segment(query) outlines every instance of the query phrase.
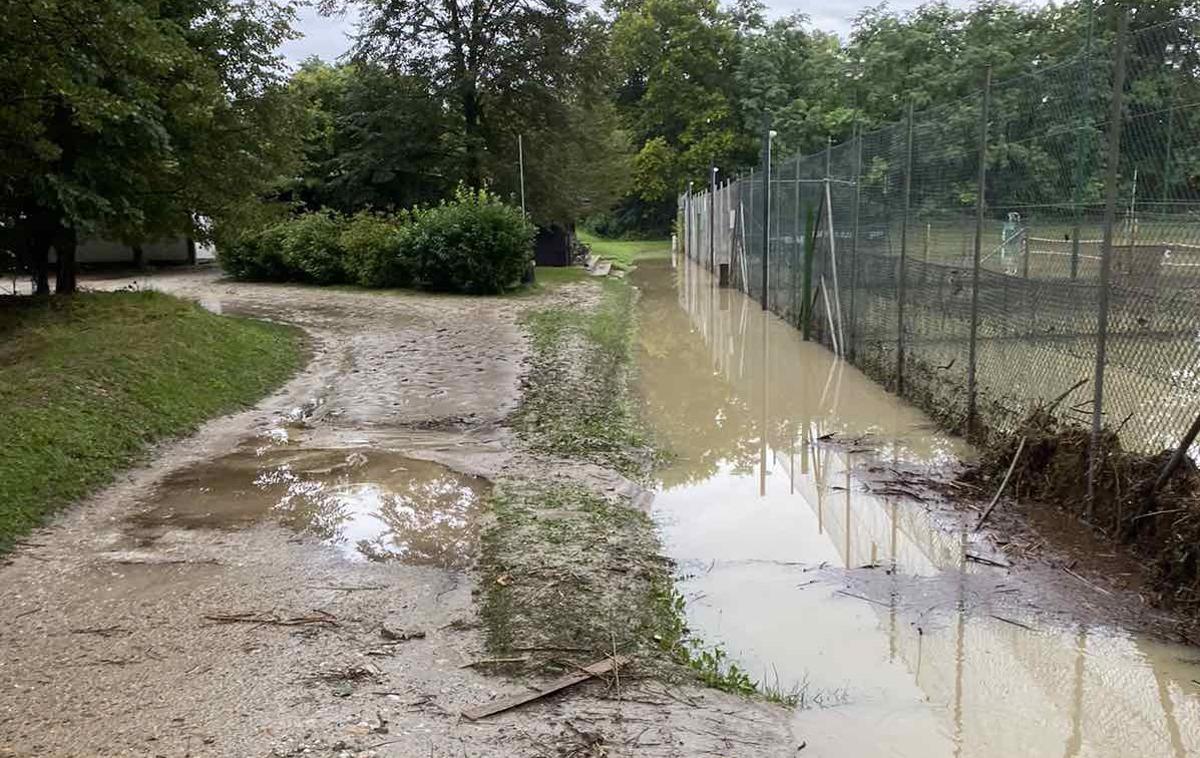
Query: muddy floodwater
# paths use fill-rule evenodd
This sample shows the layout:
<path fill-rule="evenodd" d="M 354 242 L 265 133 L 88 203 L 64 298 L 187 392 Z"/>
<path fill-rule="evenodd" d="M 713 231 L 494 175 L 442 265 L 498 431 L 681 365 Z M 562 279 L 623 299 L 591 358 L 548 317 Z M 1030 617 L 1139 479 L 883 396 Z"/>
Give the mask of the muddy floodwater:
<path fill-rule="evenodd" d="M 718 289 L 708 275 L 694 267 L 660 264 L 635 271 L 634 282 L 640 288 L 641 392 L 653 431 L 676 458 L 659 475 L 653 510 L 668 552 L 677 561 L 690 625 L 706 642 L 719 644 L 754 678 L 800 697 L 793 726 L 807 756 L 1200 756 L 1200 650 L 1157 643 L 1068 613 L 1048 611 L 1036 585 L 988 559 L 987 545 L 938 516 L 906 482 L 913 472 L 946 471 L 973 452 L 819 345 L 803 342 L 798 332 L 737 292 Z"/>
<path fill-rule="evenodd" d="M 438 464 L 367 449 L 332 450 L 292 449 L 269 445 L 243 450 L 173 473 L 160 484 L 147 509 L 130 518 L 130 533 L 142 543 L 151 542 L 170 529 L 237 529 L 270 520 L 316 538 L 353 560 L 398 560 L 406 563 L 463 569 L 473 560 L 477 545 L 477 514 L 490 486 L 485 480 L 455 472 Z"/>

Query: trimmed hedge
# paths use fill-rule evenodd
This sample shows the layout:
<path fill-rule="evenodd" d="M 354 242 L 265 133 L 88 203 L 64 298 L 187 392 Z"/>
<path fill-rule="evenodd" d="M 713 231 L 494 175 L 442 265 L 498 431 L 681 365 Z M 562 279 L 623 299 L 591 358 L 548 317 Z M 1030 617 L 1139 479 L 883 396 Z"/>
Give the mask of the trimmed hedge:
<path fill-rule="evenodd" d="M 517 285 L 533 260 L 533 228 L 518 211 L 488 192 L 460 189 L 453 199 L 432 207 L 387 215 L 362 212 L 348 218 L 325 211 L 306 213 L 254 233 L 246 234 L 220 247 L 217 255 L 223 268 L 233 277 L 252 280 L 299 281 L 322 285 L 347 283 L 370 287 L 411 287 L 439 291 L 484 294 L 498 293 Z"/>

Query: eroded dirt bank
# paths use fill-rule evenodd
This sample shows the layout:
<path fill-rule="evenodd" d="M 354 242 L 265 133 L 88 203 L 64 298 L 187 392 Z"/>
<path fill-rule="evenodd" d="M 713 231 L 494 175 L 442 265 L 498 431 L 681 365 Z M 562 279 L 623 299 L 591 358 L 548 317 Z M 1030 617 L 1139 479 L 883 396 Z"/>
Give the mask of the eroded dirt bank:
<path fill-rule="evenodd" d="M 779 709 L 692 686 L 625 677 L 618 688 L 599 682 L 480 722 L 464 721 L 459 710 L 524 688 L 531 674 L 512 681 L 473 664 L 489 657 L 475 599 L 479 576 L 472 564 L 491 482 L 537 478 L 564 482 L 610 500 L 632 502 L 639 491 L 619 473 L 599 465 L 526 452 L 506 423 L 516 409 L 529 346 L 518 319 L 526 309 L 557 303 L 575 309 L 597 296 L 590 282 L 530 299 L 468 299 L 410 294 L 378 294 L 218 281 L 216 272 L 176 272 L 136 282 L 202 301 L 208 308 L 296 323 L 312 336 L 313 359 L 298 377 L 254 410 L 213 421 L 193 437 L 162 447 L 150 462 L 33 535 L 0 569 L 0 756 L 577 755 L 790 755 L 795 748 Z M 131 279 L 88 281 L 96 288 L 131 287 Z M 582 665 L 567 649 L 557 657 Z"/>

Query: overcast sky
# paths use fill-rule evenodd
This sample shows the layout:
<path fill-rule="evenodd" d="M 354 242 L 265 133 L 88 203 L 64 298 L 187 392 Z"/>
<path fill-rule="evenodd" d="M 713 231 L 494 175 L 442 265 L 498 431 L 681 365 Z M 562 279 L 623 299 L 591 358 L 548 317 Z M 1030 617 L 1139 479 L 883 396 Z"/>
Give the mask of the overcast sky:
<path fill-rule="evenodd" d="M 347 36 L 353 30 L 355 17 L 352 12 L 341 18 L 322 18 L 312 9 L 304 9 L 300 14 L 298 29 L 305 36 L 284 45 L 281 52 L 290 61 L 295 63 L 314 55 L 331 62 L 348 49 L 349 43 Z M 769 16 L 775 17 L 797 12 L 808 15 L 813 25 L 819 29 L 836 32 L 844 37 L 849 33 L 851 19 L 863 9 L 879 3 L 868 0 L 778 0 L 767 3 Z M 916 8 L 923 0 L 890 0 L 889 5 L 892 9 L 901 11 Z M 971 0 L 950 0 L 950 5 L 964 7 L 972 4 Z"/>

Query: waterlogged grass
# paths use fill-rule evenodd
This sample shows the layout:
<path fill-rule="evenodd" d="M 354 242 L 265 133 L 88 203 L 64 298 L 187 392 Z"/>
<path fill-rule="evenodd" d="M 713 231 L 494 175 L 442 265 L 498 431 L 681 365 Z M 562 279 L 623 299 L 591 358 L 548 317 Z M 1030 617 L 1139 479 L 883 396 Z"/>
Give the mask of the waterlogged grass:
<path fill-rule="evenodd" d="M 517 430 L 534 451 L 550 456 L 581 459 L 604 465 L 637 479 L 644 478 L 654 461 L 653 448 L 637 414 L 631 394 L 635 324 L 633 313 L 635 290 L 622 281 L 605 281 L 599 306 L 592 311 L 576 308 L 543 308 L 527 315 L 525 322 L 533 343 L 532 366 L 525 384 L 522 405 L 515 418 Z"/>
<path fill-rule="evenodd" d="M 617 653 L 638 655 L 642 672 L 678 681 L 686 671 L 706 686 L 742 696 L 761 694 L 784 705 L 795 703 L 795 696 L 778 688 L 762 687 L 734 662 L 722 647 L 703 644 L 686 626 L 683 597 L 673 587 L 669 560 L 661 556 L 652 521 L 644 512 L 616 499 L 605 498 L 577 484 L 523 481 L 504 483 L 493 495 L 490 503 L 494 521 L 483 537 L 483 618 L 490 650 L 499 658 L 526 658 L 534 666 L 555 666 L 565 658 L 595 660 Z"/>
<path fill-rule="evenodd" d="M 684 599 L 675 588 L 669 559 L 664 558 L 650 516 L 618 496 L 606 497 L 569 480 L 520 479 L 500 482 L 491 499 L 492 523 L 483 534 L 483 597 L 481 613 L 490 649 L 497 658 L 518 658 L 535 667 L 567 667 L 618 653 L 637 655 L 640 673 L 671 680 L 694 679 L 710 687 L 742 696 L 757 695 L 789 707 L 799 702 L 797 693 L 756 681 L 718 646 L 706 644 L 687 629 Z M 552 458 L 572 458 L 597 463 L 644 481 L 658 457 L 636 413 L 632 395 L 635 290 L 623 281 L 605 281 L 599 303 L 592 309 L 549 308 L 528 313 L 525 323 L 532 340 L 533 355 L 515 425 L 530 449 Z"/>
<path fill-rule="evenodd" d="M 215 315 L 185 301 L 154 292 L 88 293 L 58 298 L 9 298 L 0 300 L 0 465 L 0 552 L 55 511 L 109 482 L 117 471 L 134 463 L 152 442 L 193 430 L 202 420 L 253 404 L 297 370 L 302 358 L 302 335 L 290 327 Z"/>
<path fill-rule="evenodd" d="M 660 556 L 649 516 L 619 500 L 607 498 L 573 482 L 511 481 L 499 484 L 490 501 L 494 522 L 482 535 L 483 597 L 481 613 L 491 650 L 499 657 L 528 654 L 537 665 L 564 659 L 598 659 L 617 651 L 652 659 L 674 619 L 663 615 L 659 590 L 670 583 L 668 562 Z"/>
<path fill-rule="evenodd" d="M 637 262 L 645 260 L 666 259 L 670 257 L 670 240 L 614 240 L 601 237 L 581 230 L 578 234 L 579 240 L 589 246 L 595 255 L 611 261 L 618 267 L 628 269 Z"/>

